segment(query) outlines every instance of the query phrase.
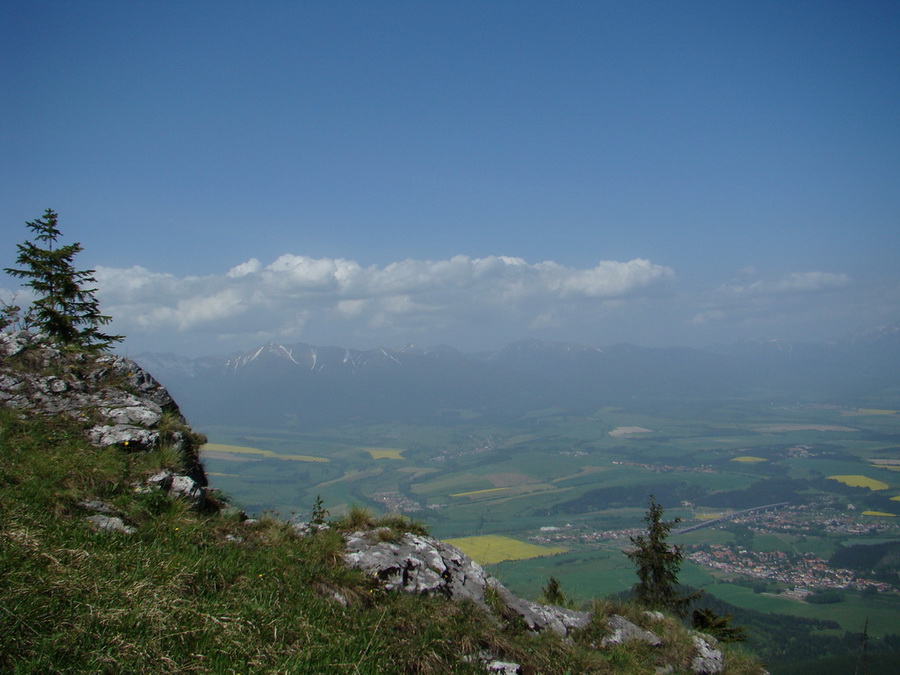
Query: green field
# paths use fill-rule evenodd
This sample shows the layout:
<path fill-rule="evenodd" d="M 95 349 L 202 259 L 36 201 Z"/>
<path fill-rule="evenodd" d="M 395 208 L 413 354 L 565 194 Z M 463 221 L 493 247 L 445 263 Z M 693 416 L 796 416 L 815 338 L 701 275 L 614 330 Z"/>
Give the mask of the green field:
<path fill-rule="evenodd" d="M 380 513 L 392 505 L 421 521 L 440 539 L 490 537 L 495 542 L 514 540 L 524 546 L 557 547 L 567 552 L 500 562 L 489 559 L 489 571 L 518 593 L 535 598 L 550 576 L 556 577 L 571 596 L 579 600 L 626 591 L 635 582 L 634 569 L 622 552 L 628 536 L 600 536 L 605 532 L 640 527 L 650 493 L 665 507 L 667 518 L 680 517 L 686 525 L 704 523 L 739 510 L 784 501 L 827 509 L 834 524 L 810 507 L 796 531 L 754 531 L 744 524 L 727 521 L 673 538 L 687 547 L 742 546 L 751 551 L 814 555 L 826 561 L 840 546 L 900 539 L 900 499 L 900 415 L 881 413 L 852 414 L 847 409 L 756 404 L 745 402 L 641 403 L 638 409 L 604 408 L 584 415 L 561 414 L 557 409 L 536 411 L 504 426 L 482 423 L 477 415 L 464 416 L 449 426 L 380 425 L 343 427 L 311 434 L 228 428 L 201 429 L 217 444 L 256 449 L 251 453 L 211 453 L 204 461 L 214 483 L 254 513 L 270 511 L 307 518 L 318 494 L 334 517 L 359 504 Z M 876 604 L 871 597 L 848 591 L 840 605 L 813 604 L 774 593 L 759 593 L 737 583 L 737 577 L 686 562 L 680 579 L 741 608 L 811 618 L 839 616 L 840 630 L 857 631 L 868 610 L 879 634 L 900 633 L 900 595 L 896 592 L 880 593 Z"/>

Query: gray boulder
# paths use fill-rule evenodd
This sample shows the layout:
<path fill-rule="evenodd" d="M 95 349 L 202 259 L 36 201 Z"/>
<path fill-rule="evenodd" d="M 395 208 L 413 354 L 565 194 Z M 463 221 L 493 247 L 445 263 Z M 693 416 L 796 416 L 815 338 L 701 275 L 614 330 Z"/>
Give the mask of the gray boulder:
<path fill-rule="evenodd" d="M 121 393 L 115 401 L 108 400 L 112 397 L 106 397 L 105 405 L 98 408 L 97 412 L 115 424 L 128 424 L 142 426 L 150 428 L 158 425 L 162 416 L 162 410 L 160 406 L 151 400 L 143 400 L 131 394 Z"/>
<path fill-rule="evenodd" d="M 696 652 L 691 663 L 692 672 L 698 675 L 715 675 L 724 671 L 724 653 L 716 647 L 717 641 L 710 636 L 703 634 L 701 635 L 694 635 L 692 638 Z"/>
<path fill-rule="evenodd" d="M 29 331 L 14 331 L 8 332 L 0 333 L 0 352 L 3 356 L 12 357 L 19 354 L 36 341 L 36 337 Z"/>
<path fill-rule="evenodd" d="M 85 518 L 95 529 L 108 532 L 120 532 L 126 534 L 131 534 L 136 531 L 134 527 L 125 525 L 122 519 L 116 516 L 112 516 L 101 514 L 98 514 Z"/>
<path fill-rule="evenodd" d="M 115 509 L 107 503 L 99 500 L 86 500 L 79 502 L 79 506 L 85 509 L 99 513 L 107 514 L 114 513 Z"/>
<path fill-rule="evenodd" d="M 520 675 L 523 671 L 522 666 L 514 662 L 498 659 L 495 655 L 490 652 L 485 650 L 475 654 L 464 656 L 462 660 L 466 663 L 480 664 L 487 672 L 503 675 Z"/>
<path fill-rule="evenodd" d="M 124 424 L 116 425 L 98 425 L 91 428 L 88 432 L 88 437 L 91 443 L 98 447 L 119 446 L 130 451 L 145 451 L 153 448 L 158 444 L 159 436 L 157 431 L 139 426 Z"/>
<path fill-rule="evenodd" d="M 346 537 L 347 552 L 345 558 L 348 564 L 378 577 L 387 590 L 398 590 L 418 594 L 438 593 L 457 599 L 470 599 L 483 606 L 487 576 L 480 565 L 453 546 L 428 537 L 407 533 L 398 541 L 380 541 L 378 531 L 363 532 L 353 532 Z"/>
<path fill-rule="evenodd" d="M 551 630 L 561 636 L 566 636 L 573 630 L 585 628 L 590 621 L 590 614 L 553 605 L 544 605 L 519 598 L 513 594 L 495 579 L 489 576 L 488 584 L 496 590 L 506 607 L 520 617 L 530 630 L 537 631 Z"/>
<path fill-rule="evenodd" d="M 621 644 L 632 641 L 638 641 L 643 642 L 652 646 L 658 646 L 662 645 L 662 641 L 660 637 L 653 633 L 640 627 L 623 617 L 618 615 L 612 615 L 606 619 L 607 628 L 612 632 L 601 640 L 601 646 L 606 647 Z"/>
<path fill-rule="evenodd" d="M 346 536 L 346 550 L 345 559 L 348 565 L 361 569 L 378 578 L 386 589 L 418 594 L 440 594 L 455 600 L 469 600 L 487 610 L 486 591 L 491 588 L 501 600 L 509 616 L 516 616 L 523 620 L 529 629 L 536 631 L 551 630 L 564 636 L 570 631 L 587 625 L 590 619 L 589 614 L 558 607 L 546 606 L 520 599 L 486 573 L 481 566 L 455 547 L 430 537 L 408 533 L 396 541 L 386 540 L 376 531 L 359 531 Z"/>
<path fill-rule="evenodd" d="M 93 376 L 97 379 L 109 378 L 114 377 L 122 381 L 130 390 L 135 391 L 142 401 L 150 401 L 160 408 L 165 410 L 177 407 L 169 392 L 154 378 L 133 360 L 122 356 L 110 354 L 105 354 L 98 357 L 96 361 L 100 367 Z"/>
<path fill-rule="evenodd" d="M 171 498 L 182 498 L 190 502 L 195 506 L 200 504 L 204 498 L 205 489 L 188 476 L 174 473 L 170 471 L 161 471 L 147 479 L 147 485 L 161 489 L 167 493 Z"/>

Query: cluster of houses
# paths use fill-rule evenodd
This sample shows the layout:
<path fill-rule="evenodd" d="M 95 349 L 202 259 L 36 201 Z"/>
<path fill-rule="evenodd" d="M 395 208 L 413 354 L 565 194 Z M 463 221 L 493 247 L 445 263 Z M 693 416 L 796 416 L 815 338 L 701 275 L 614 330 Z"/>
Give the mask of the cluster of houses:
<path fill-rule="evenodd" d="M 824 589 L 842 589 L 863 590 L 873 587 L 880 591 L 890 591 L 894 588 L 889 584 L 860 577 L 850 570 L 830 567 L 826 561 L 810 553 L 794 554 L 781 551 L 755 551 L 719 544 L 714 544 L 693 549 L 686 557 L 692 562 L 722 572 L 780 583 L 800 591 L 810 591 Z"/>

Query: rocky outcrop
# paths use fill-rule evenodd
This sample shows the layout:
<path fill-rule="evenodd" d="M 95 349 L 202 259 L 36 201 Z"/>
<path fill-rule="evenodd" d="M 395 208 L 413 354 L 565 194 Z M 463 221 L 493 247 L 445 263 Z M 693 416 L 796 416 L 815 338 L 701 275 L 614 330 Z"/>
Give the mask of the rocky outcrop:
<path fill-rule="evenodd" d="M 181 455 L 187 477 L 202 489 L 208 484 L 199 457 L 199 437 L 193 433 L 166 389 L 130 358 L 101 352 L 63 350 L 28 331 L 0 333 L 0 405 L 33 414 L 66 415 L 82 423 L 89 441 L 97 447 L 116 446 L 131 452 L 151 450 L 164 445 L 171 447 Z"/>
<path fill-rule="evenodd" d="M 380 539 L 389 535 L 389 531 L 376 529 L 367 531 L 357 531 L 346 536 L 346 549 L 345 560 L 350 566 L 358 568 L 378 578 L 386 590 L 398 590 L 416 594 L 440 594 L 457 600 L 468 599 L 486 608 L 485 593 L 488 577 L 480 565 L 453 546 L 428 537 L 407 533 L 396 541 Z"/>
<path fill-rule="evenodd" d="M 697 675 L 715 675 L 724 671 L 724 655 L 722 651 L 716 647 L 716 641 L 713 637 L 701 634 L 692 636 L 695 652 L 695 656 L 693 657 L 691 665 L 693 673 Z"/>
<path fill-rule="evenodd" d="M 490 577 L 488 583 L 497 593 L 508 613 L 521 619 L 529 630 L 538 632 L 550 630 L 562 636 L 566 636 L 573 630 L 585 628 L 590 621 L 590 614 L 553 605 L 545 605 L 525 600 L 514 595 L 494 578 Z"/>
<path fill-rule="evenodd" d="M 605 620 L 610 633 L 601 640 L 601 646 L 608 647 L 634 641 L 642 642 L 652 646 L 660 646 L 662 642 L 661 638 L 654 633 L 640 627 L 623 617 L 618 615 L 612 615 Z"/>
<path fill-rule="evenodd" d="M 199 483 L 189 476 L 165 470 L 155 474 L 146 480 L 146 488 L 138 489 L 159 489 L 163 491 L 171 498 L 181 498 L 196 506 L 201 506 L 205 496 L 205 490 Z"/>
<path fill-rule="evenodd" d="M 589 614 L 559 607 L 538 604 L 518 598 L 495 579 L 487 574 L 480 565 L 455 547 L 430 537 L 407 533 L 395 541 L 381 539 L 389 533 L 377 530 L 354 532 L 346 537 L 347 552 L 344 557 L 349 565 L 361 569 L 378 578 L 386 589 L 418 594 L 440 594 L 455 600 L 469 600 L 486 609 L 492 609 L 488 596 L 492 593 L 500 602 L 503 614 L 522 620 L 529 629 L 535 631 L 550 630 L 564 636 L 573 630 L 586 627 L 591 618 Z"/>
<path fill-rule="evenodd" d="M 536 603 L 515 596 L 498 581 L 485 572 L 481 566 L 455 547 L 427 536 L 409 533 L 399 535 L 385 527 L 345 535 L 347 564 L 362 570 L 379 580 L 385 590 L 419 594 L 438 594 L 454 600 L 470 600 L 493 614 L 523 622 L 528 629 L 535 632 L 550 631 L 567 638 L 576 630 L 586 628 L 592 620 L 590 614 L 561 607 Z M 653 647 L 662 647 L 664 643 L 660 636 L 618 615 L 610 615 L 603 620 L 606 632 L 598 646 L 604 649 L 631 642 L 640 642 Z M 713 675 L 724 671 L 724 656 L 711 636 L 695 635 L 691 637 L 695 648 L 690 670 L 697 675 Z M 482 660 L 488 672 L 520 673 L 518 664 L 498 660 L 484 656 Z M 665 621 L 665 616 L 658 612 L 644 612 L 643 618 L 651 624 Z M 314 528 L 294 526 L 300 536 L 314 535 Z"/>

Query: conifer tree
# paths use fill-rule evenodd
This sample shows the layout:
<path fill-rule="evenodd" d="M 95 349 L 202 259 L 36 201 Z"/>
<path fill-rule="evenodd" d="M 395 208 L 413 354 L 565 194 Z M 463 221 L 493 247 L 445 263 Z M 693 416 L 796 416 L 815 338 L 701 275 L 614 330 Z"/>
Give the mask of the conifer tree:
<path fill-rule="evenodd" d="M 571 608 L 572 604 L 568 598 L 562 590 L 561 584 L 557 578 L 550 576 L 546 587 L 542 587 L 540 599 L 543 604 L 553 605 Z"/>
<path fill-rule="evenodd" d="M 722 642 L 742 642 L 747 639 L 745 626 L 731 626 L 732 617 L 730 613 L 723 616 L 718 615 L 710 608 L 695 609 L 692 615 L 692 627 L 710 635 Z"/>
<path fill-rule="evenodd" d="M 686 613 L 688 604 L 694 600 L 699 594 L 683 596 L 677 591 L 678 577 L 683 559 L 683 554 L 680 547 L 668 545 L 667 539 L 671 529 L 681 520 L 662 521 L 664 511 L 651 494 L 649 508 L 644 517 L 647 527 L 646 533 L 630 537 L 631 543 L 636 547 L 625 554 L 634 562 L 639 580 L 634 589 L 637 601 L 650 608 L 668 610 L 682 616 Z"/>
<path fill-rule="evenodd" d="M 32 288 L 37 298 L 33 301 L 29 316 L 32 324 L 54 342 L 94 350 L 106 350 L 112 343 L 121 341 L 124 336 L 107 334 L 101 331 L 101 327 L 111 322 L 111 317 L 101 314 L 95 294 L 96 289 L 87 286 L 96 282 L 93 270 L 77 270 L 74 266 L 74 258 L 82 249 L 80 242 L 58 247 L 57 242 L 61 234 L 57 226 L 58 214 L 47 208 L 42 218 L 25 224 L 35 235 L 36 243 L 29 241 L 17 245 L 18 255 L 16 262 L 21 268 L 4 268 L 9 275 L 28 280 L 23 285 Z"/>

